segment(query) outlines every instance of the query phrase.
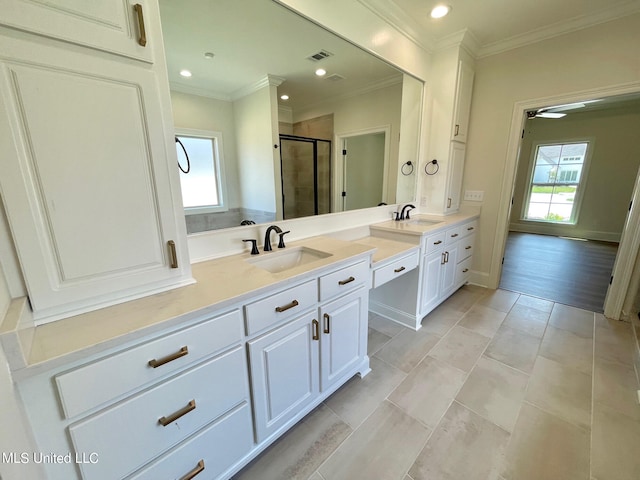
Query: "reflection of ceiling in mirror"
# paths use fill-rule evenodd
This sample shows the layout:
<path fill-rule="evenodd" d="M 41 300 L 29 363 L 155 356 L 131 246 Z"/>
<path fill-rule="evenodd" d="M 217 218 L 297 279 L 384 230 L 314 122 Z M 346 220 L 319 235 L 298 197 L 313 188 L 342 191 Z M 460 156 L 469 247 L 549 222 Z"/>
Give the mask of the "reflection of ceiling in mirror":
<path fill-rule="evenodd" d="M 194 0 L 186 2 L 173 0 L 160 0 L 161 15 L 169 76 L 172 89 L 231 101 L 266 78 L 267 74 L 284 78 L 285 82 L 279 87 L 279 93 L 286 92 L 291 98 L 286 104 L 293 109 L 318 103 L 327 98 L 336 98 L 398 80 L 400 72 L 382 61 L 271 1 L 259 0 Z M 332 55 L 317 62 L 307 59 L 312 55 L 324 49 Z M 193 75 L 188 79 L 180 78 L 179 71 L 183 69 L 190 70 Z M 314 72 L 321 67 L 328 72 L 324 77 L 317 77 Z M 213 58 L 205 58 L 207 52 L 214 53 Z"/>

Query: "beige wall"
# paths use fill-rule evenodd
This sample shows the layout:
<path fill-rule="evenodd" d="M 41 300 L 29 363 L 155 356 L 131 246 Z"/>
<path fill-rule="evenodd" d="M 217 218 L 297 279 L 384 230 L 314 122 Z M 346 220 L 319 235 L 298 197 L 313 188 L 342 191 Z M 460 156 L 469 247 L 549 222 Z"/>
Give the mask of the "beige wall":
<path fill-rule="evenodd" d="M 637 139 L 640 128 L 640 103 L 634 103 L 628 106 L 604 111 L 585 112 L 575 111 L 560 119 L 535 118 L 527 121 L 519 160 L 510 221 L 512 230 L 577 237 L 616 242 L 620 239 L 640 160 L 640 143 Z M 521 215 L 527 188 L 527 179 L 532 167 L 531 160 L 536 142 L 561 142 L 589 138 L 594 140 L 587 175 L 585 179 L 583 199 L 576 225 L 553 224 L 521 221 Z"/>
<path fill-rule="evenodd" d="M 511 124 L 515 103 L 554 97 L 560 99 L 590 90 L 610 88 L 636 82 L 640 91 L 640 56 L 637 49 L 640 44 L 640 15 L 635 15 L 492 56 L 477 60 L 463 189 L 485 191 L 482 210 L 473 268 L 477 273 L 473 280 L 496 287 L 488 279 L 497 282 L 496 274 L 499 268 L 498 251 L 493 259 L 497 234 L 506 228 L 507 216 L 498 220 L 502 198 L 509 198 L 510 191 L 502 195 L 503 175 L 516 158 L 507 158 L 509 141 L 520 133 L 520 124 L 511 133 Z M 512 185 L 509 177 L 504 184 Z M 509 207 L 502 205 L 504 212 Z"/>

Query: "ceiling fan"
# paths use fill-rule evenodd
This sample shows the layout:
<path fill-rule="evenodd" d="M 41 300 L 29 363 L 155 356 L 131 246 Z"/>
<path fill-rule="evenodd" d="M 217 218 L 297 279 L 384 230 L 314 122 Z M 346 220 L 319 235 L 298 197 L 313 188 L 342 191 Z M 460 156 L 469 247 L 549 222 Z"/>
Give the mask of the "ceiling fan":
<path fill-rule="evenodd" d="M 587 104 L 599 101 L 600 100 L 591 100 L 587 101 L 579 102 L 574 103 L 545 107 L 527 112 L 527 118 L 531 119 L 534 118 L 552 118 L 556 119 L 566 116 L 566 112 L 586 107 Z"/>

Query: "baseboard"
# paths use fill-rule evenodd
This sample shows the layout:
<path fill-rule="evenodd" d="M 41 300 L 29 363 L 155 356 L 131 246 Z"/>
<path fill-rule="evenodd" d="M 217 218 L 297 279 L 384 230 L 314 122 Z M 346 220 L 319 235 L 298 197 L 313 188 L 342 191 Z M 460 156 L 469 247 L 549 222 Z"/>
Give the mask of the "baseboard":
<path fill-rule="evenodd" d="M 636 316 L 632 316 L 631 320 L 632 326 L 633 341 L 634 350 L 633 354 L 634 366 L 635 370 L 638 389 L 640 392 L 640 319 Z"/>
<path fill-rule="evenodd" d="M 489 273 L 471 270 L 468 282 L 470 284 L 487 288 L 493 288 L 490 285 L 490 277 Z"/>
<path fill-rule="evenodd" d="M 551 224 L 509 223 L 509 230 L 516 232 L 537 234 L 583 238 L 591 240 L 616 243 L 620 242 L 621 232 L 607 232 L 588 230 L 584 230 L 571 226 L 557 225 Z"/>
<path fill-rule="evenodd" d="M 416 319 L 416 316 L 375 301 L 370 299 L 369 302 L 369 310 L 374 313 L 394 322 L 417 331 L 421 327 L 420 320 L 422 319 Z"/>

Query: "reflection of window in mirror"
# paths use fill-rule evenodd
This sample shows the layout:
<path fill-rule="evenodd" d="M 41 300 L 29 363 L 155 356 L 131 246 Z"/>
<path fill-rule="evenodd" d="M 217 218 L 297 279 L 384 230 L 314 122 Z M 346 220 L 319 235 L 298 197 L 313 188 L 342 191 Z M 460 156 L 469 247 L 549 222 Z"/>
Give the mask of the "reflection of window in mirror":
<path fill-rule="evenodd" d="M 180 176 L 183 204 L 186 215 L 227 211 L 224 174 L 222 166 L 224 162 L 222 158 L 222 134 L 217 132 L 182 130 L 175 133 L 177 138 L 181 141 L 188 155 L 190 167 L 187 174 L 180 170 Z M 186 171 L 187 160 L 181 146 L 176 142 L 178 161 Z"/>

